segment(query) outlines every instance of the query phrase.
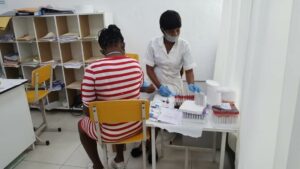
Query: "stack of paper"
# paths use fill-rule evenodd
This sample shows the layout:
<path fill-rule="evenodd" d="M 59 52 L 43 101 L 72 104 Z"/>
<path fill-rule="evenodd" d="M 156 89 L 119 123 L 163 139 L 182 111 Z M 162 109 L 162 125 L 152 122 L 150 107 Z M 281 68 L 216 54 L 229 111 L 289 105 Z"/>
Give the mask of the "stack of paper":
<path fill-rule="evenodd" d="M 49 42 L 57 40 L 57 36 L 54 34 L 56 33 L 50 32 L 48 33 L 43 37 L 39 40 L 44 41 L 51 41 Z"/>
<path fill-rule="evenodd" d="M 9 67 L 19 67 L 19 55 L 16 53 L 11 53 L 13 54 L 8 54 L 4 56 L 4 66 Z"/>
<path fill-rule="evenodd" d="M 15 39 L 14 34 L 10 32 L 7 32 L 7 33 L 0 35 L 0 41 L 9 42 L 10 41 L 14 41 Z"/>
<path fill-rule="evenodd" d="M 97 38 L 97 35 L 89 35 L 84 37 L 83 36 L 83 40 L 97 40 L 98 36 Z"/>
<path fill-rule="evenodd" d="M 39 64 L 39 62 L 31 61 L 29 62 L 25 62 L 20 65 L 24 66 L 33 67 L 37 67 Z"/>
<path fill-rule="evenodd" d="M 160 110 L 161 110 L 161 114 L 158 118 L 158 122 L 159 121 L 172 124 L 178 125 L 182 123 L 182 119 L 183 115 L 181 111 L 177 109 L 174 109 L 161 107 Z"/>
<path fill-rule="evenodd" d="M 65 63 L 64 62 L 64 67 L 67 68 L 79 69 L 80 68 L 83 66 L 83 62 L 81 61 L 75 60 L 73 59 L 69 61 Z"/>
<path fill-rule="evenodd" d="M 61 64 L 59 60 L 51 60 L 44 62 L 40 63 L 41 66 L 51 64 L 53 69 L 57 67 L 55 66 L 61 66 Z"/>
<path fill-rule="evenodd" d="M 36 39 L 35 38 L 28 34 L 26 34 L 22 36 L 17 38 L 18 41 L 28 41 Z"/>
<path fill-rule="evenodd" d="M 79 39 L 79 37 L 78 33 L 73 33 L 69 32 L 69 33 L 64 34 L 59 37 L 60 42 L 64 43 L 67 42 L 75 41 Z"/>
<path fill-rule="evenodd" d="M 22 60 L 22 61 L 21 65 L 24 66 L 33 67 L 37 67 L 39 65 L 39 61 L 38 56 L 33 56 L 33 57 Z"/>

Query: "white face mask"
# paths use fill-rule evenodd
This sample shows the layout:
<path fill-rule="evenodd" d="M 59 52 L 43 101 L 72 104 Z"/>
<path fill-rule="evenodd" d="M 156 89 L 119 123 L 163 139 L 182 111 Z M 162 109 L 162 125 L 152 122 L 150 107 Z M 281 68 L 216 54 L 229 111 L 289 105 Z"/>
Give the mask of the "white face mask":
<path fill-rule="evenodd" d="M 168 34 L 165 32 L 164 35 L 165 39 L 170 42 L 173 42 L 174 43 L 178 41 L 179 35 L 175 36 L 172 36 Z"/>

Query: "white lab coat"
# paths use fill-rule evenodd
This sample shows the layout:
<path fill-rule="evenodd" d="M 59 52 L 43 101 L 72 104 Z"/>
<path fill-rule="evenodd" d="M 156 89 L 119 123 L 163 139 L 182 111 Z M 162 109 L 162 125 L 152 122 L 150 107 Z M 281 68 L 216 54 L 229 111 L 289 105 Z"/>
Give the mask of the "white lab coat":
<path fill-rule="evenodd" d="M 148 46 L 146 54 L 145 63 L 150 66 L 154 67 L 154 71 L 158 79 L 162 85 L 167 85 L 171 91 L 175 94 L 184 94 L 185 89 L 184 88 L 182 79 L 180 75 L 180 71 L 182 67 L 186 70 L 189 70 L 195 67 L 197 65 L 193 61 L 190 50 L 189 44 L 184 40 L 180 38 L 178 40 L 174 45 L 171 50 L 167 54 L 166 48 L 163 42 L 163 36 L 161 37 L 157 37 L 151 40 Z"/>

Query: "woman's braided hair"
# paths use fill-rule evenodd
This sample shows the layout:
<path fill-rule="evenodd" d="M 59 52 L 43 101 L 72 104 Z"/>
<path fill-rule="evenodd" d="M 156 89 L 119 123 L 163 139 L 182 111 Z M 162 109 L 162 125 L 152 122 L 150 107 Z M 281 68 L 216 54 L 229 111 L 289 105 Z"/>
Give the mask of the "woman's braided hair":
<path fill-rule="evenodd" d="M 124 42 L 124 39 L 119 28 L 115 25 L 109 25 L 108 28 L 106 28 L 102 29 L 99 33 L 98 42 L 101 48 L 105 50 L 108 46 L 113 45 L 120 42 Z"/>

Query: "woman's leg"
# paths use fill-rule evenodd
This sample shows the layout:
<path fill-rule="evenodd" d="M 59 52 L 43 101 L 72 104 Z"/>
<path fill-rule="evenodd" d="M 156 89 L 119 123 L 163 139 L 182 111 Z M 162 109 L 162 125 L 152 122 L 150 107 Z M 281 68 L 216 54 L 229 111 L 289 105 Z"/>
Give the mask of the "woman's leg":
<path fill-rule="evenodd" d="M 78 127 L 80 139 L 83 146 L 85 150 L 93 164 L 93 168 L 96 169 L 102 169 L 104 168 L 100 160 L 97 148 L 97 142 L 89 137 L 81 128 L 80 125 L 81 120 L 78 124 Z"/>
<path fill-rule="evenodd" d="M 114 160 L 116 163 L 124 162 L 124 153 L 123 155 L 124 148 L 124 144 L 117 144 L 116 147 L 116 158 L 115 156 Z"/>
<path fill-rule="evenodd" d="M 137 147 L 133 149 L 132 148 L 131 155 L 132 157 L 136 158 L 142 155 L 142 144 L 140 144 L 139 147 Z M 148 155 L 148 161 L 151 165 L 152 161 L 151 154 L 151 138 L 149 139 L 147 139 L 146 144 L 146 150 L 149 154 Z M 158 135 L 159 130 L 160 130 L 159 128 L 155 128 L 155 141 Z M 158 159 L 157 152 L 156 154 L 156 159 Z"/>

